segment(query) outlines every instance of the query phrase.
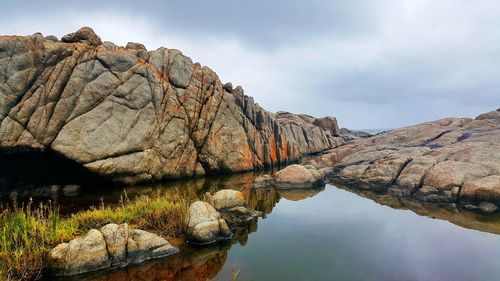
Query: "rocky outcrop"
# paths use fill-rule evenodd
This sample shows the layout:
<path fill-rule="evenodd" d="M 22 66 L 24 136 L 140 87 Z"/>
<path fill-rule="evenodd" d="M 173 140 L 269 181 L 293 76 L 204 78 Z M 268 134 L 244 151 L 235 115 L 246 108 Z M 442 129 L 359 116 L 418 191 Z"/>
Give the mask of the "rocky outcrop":
<path fill-rule="evenodd" d="M 343 144 L 343 138 L 337 137 L 341 135 L 338 129 L 337 121 L 332 117 L 326 117 L 326 119 L 318 119 L 311 116 L 302 114 L 297 115 L 287 112 L 277 112 L 275 116 L 277 121 L 284 128 L 281 132 L 283 135 L 292 140 L 291 142 L 303 152 L 306 154 L 310 154 L 323 151 L 325 147 L 336 147 Z M 330 120 L 329 122 L 324 120 Z"/>
<path fill-rule="evenodd" d="M 127 224 L 118 225 L 116 224 L 108 224 L 99 230 L 93 229 L 88 232 L 84 237 L 77 238 L 67 243 L 60 244 L 50 251 L 48 255 L 50 270 L 56 275 L 72 275 L 119 266 L 124 266 L 131 263 L 138 263 L 150 259 L 168 256 L 180 252 L 177 248 L 173 246 L 167 241 L 158 235 L 141 230 L 135 229 L 130 229 Z"/>
<path fill-rule="evenodd" d="M 11 153 L 22 151 L 53 151 L 76 162 L 95 173 L 119 182 L 127 183 L 196 176 L 226 171 L 233 172 L 256 169 L 296 160 L 304 155 L 318 152 L 341 145 L 344 141 L 337 136 L 338 127 L 334 118 L 318 120 L 285 113 L 274 114 L 264 110 L 243 92 L 242 88 L 222 84 L 215 72 L 192 61 L 177 50 L 162 48 L 148 52 L 142 44 L 130 42 L 125 48 L 101 40 L 90 28 L 84 28 L 65 36 L 59 41 L 55 38 L 45 38 L 40 34 L 29 36 L 0 36 L 0 151 Z"/>
<path fill-rule="evenodd" d="M 465 118 L 448 118 L 391 131 L 338 148 L 332 150 L 320 156 L 305 161 L 318 168 L 327 167 L 334 167 L 333 175 L 337 178 L 352 182 L 361 187 L 386 189 L 401 196 L 410 196 L 423 201 L 442 202 L 458 202 L 464 204 L 480 204 L 481 202 L 500 203 L 500 109 L 479 116 L 475 119 Z M 490 210 L 494 208 L 482 208 Z"/>

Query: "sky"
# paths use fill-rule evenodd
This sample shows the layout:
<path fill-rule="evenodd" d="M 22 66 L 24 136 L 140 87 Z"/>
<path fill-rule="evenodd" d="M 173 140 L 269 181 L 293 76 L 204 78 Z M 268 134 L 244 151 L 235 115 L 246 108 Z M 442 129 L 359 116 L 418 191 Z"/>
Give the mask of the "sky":
<path fill-rule="evenodd" d="M 337 116 L 340 126 L 355 129 L 399 127 L 446 117 L 471 117 L 500 107 L 500 0 L 342 0 L 338 1 L 326 0 L 263 0 L 241 1 L 230 0 L 128 1 L 42 1 L 0 0 L 0 35 L 29 35 L 36 32 L 61 37 L 84 26 L 91 26 L 103 41 L 110 41 L 123 46 L 128 42 L 141 42 L 151 51 L 162 46 L 178 49 L 196 61 L 213 69 L 222 81 L 239 85 L 263 107 L 270 111 L 285 111 L 321 116 Z"/>

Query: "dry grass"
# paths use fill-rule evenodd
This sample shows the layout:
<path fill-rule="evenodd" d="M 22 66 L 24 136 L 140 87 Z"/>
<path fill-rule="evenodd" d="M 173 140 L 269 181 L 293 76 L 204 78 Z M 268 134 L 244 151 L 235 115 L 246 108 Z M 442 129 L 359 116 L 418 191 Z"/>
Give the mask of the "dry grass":
<path fill-rule="evenodd" d="M 33 280 L 39 278 L 42 270 L 46 265 L 46 254 L 57 244 L 68 241 L 87 232 L 91 228 L 99 228 L 108 223 L 128 223 L 134 227 L 155 232 L 165 237 L 176 237 L 182 234 L 182 222 L 186 212 L 187 204 L 177 192 L 164 195 L 158 194 L 154 196 L 140 196 L 131 201 L 124 195 L 117 206 L 100 206 L 76 213 L 67 218 L 62 218 L 59 213 L 59 209 L 56 205 L 51 203 L 35 206 L 30 202 L 24 206 L 18 206 L 14 203 L 10 206 L 1 206 L 0 221 L 0 278 L 8 280 Z"/>

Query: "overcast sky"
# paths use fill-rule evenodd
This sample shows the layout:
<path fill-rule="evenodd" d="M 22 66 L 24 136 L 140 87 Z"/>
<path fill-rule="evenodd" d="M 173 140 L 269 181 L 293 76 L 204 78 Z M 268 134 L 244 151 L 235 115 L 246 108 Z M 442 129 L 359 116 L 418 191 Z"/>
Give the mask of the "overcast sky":
<path fill-rule="evenodd" d="M 60 37 L 83 26 L 91 26 L 103 40 L 123 45 L 130 41 L 143 43 L 149 50 L 162 46 L 178 49 L 196 61 L 213 69 L 223 81 L 243 86 L 246 94 L 253 96 L 260 105 L 271 111 L 283 110 L 317 116 L 332 115 L 338 117 L 341 127 L 358 128 L 393 128 L 450 116 L 469 117 L 500 107 L 500 1 L 496 0 L 344 0 L 340 1 L 322 0 L 295 1 L 267 0 L 237 1 L 233 0 L 125 1 L 38 1 L 0 0 L 0 35 L 15 34 L 26 35 L 39 32 Z"/>

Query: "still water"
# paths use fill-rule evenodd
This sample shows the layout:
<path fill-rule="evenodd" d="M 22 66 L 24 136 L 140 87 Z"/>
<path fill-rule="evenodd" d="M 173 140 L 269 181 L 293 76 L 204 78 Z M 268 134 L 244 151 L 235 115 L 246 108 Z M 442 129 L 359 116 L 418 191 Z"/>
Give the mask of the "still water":
<path fill-rule="evenodd" d="M 469 211 L 403 201 L 387 195 L 347 190 L 343 187 L 339 188 L 332 184 L 316 190 L 281 191 L 272 189 L 257 190 L 250 187 L 254 176 L 237 176 L 227 180 L 203 180 L 177 187 L 193 200 L 205 192 L 225 188 L 233 188 L 243 191 L 250 205 L 267 215 L 245 228 L 239 229 L 232 240 L 215 246 L 195 248 L 186 245 L 178 255 L 116 270 L 68 278 L 62 280 L 110 281 L 123 280 L 233 280 L 233 274 L 239 270 L 238 280 L 418 280 L 426 281 L 439 280 L 500 280 L 500 216 L 483 216 Z M 130 195 L 140 191 L 152 192 L 156 189 L 168 190 L 172 187 L 129 188 Z M 106 200 L 112 200 L 113 196 L 109 195 Z"/>

